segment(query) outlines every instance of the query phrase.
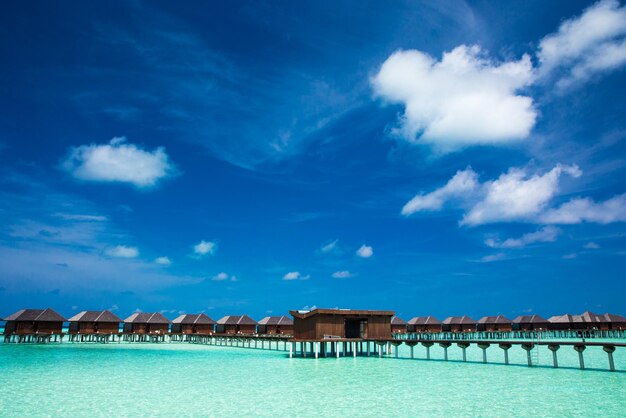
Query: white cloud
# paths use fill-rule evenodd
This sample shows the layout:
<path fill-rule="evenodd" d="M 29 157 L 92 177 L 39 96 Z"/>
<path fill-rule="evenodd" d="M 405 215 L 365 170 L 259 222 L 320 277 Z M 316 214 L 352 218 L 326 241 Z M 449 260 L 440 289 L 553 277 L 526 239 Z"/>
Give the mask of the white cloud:
<path fill-rule="evenodd" d="M 370 258 L 373 254 L 373 249 L 371 246 L 363 245 L 356 251 L 356 255 L 362 258 Z"/>
<path fill-rule="evenodd" d="M 207 255 L 207 254 L 212 255 L 214 254 L 217 249 L 217 244 L 213 242 L 203 240 L 197 244 L 193 247 L 194 253 L 200 256 Z"/>
<path fill-rule="evenodd" d="M 105 216 L 99 215 L 79 214 L 75 214 L 59 213 L 55 215 L 66 220 L 76 221 L 91 222 L 104 222 L 109 219 Z"/>
<path fill-rule="evenodd" d="M 506 255 L 503 253 L 497 253 L 495 254 L 489 255 L 481 258 L 480 261 L 484 263 L 488 263 L 492 262 L 499 261 L 506 259 Z"/>
<path fill-rule="evenodd" d="M 238 281 L 237 277 L 235 276 L 231 276 L 228 274 L 224 272 L 221 272 L 214 276 L 213 276 L 211 280 L 216 281 L 222 281 L 231 280 L 229 281 L 234 282 Z"/>
<path fill-rule="evenodd" d="M 139 188 L 153 187 L 162 179 L 174 173 L 174 169 L 164 148 L 160 147 L 152 151 L 146 151 L 133 144 L 126 143 L 124 137 L 114 138 L 107 144 L 100 145 L 94 144 L 80 146 L 71 148 L 68 155 L 61 163 L 61 167 L 77 179 L 88 181 L 109 182 L 120 182 L 129 183 Z"/>
<path fill-rule="evenodd" d="M 600 247 L 600 245 L 594 242 L 589 242 L 583 246 L 585 247 L 583 248 L 588 249 L 599 249 Z"/>
<path fill-rule="evenodd" d="M 576 166 L 566 166 L 558 164 L 551 170 L 543 174 L 529 173 L 527 168 L 511 168 L 494 180 L 481 183 L 477 179 L 477 174 L 470 168 L 457 172 L 453 178 L 444 186 L 428 194 L 419 194 L 410 201 L 403 207 L 402 212 L 405 216 L 424 211 L 434 211 L 441 210 L 444 203 L 454 200 L 456 204 L 466 211 L 460 223 L 464 225 L 477 225 L 496 222 L 513 221 L 539 222 L 538 216 L 544 212 L 553 198 L 557 195 L 560 177 L 564 173 L 574 177 L 579 177 L 582 171 Z"/>
<path fill-rule="evenodd" d="M 501 242 L 492 238 L 485 241 L 486 245 L 493 248 L 519 248 L 537 242 L 554 242 L 561 232 L 559 228 L 552 226 L 547 226 L 535 232 L 525 234 L 518 238 L 510 238 Z"/>
<path fill-rule="evenodd" d="M 518 94 L 519 90 L 531 84 L 533 80 L 533 67 L 529 56 L 525 55 L 518 61 L 497 63 L 485 57 L 478 46 L 461 45 L 443 54 L 441 62 L 418 50 L 401 50 L 394 53 L 386 60 L 371 81 L 375 94 L 388 102 L 404 105 L 404 112 L 397 133 L 410 142 L 424 142 L 432 144 L 444 151 L 475 144 L 498 144 L 526 138 L 534 126 L 537 115 L 531 98 Z"/>
<path fill-rule="evenodd" d="M 604 224 L 626 221 L 626 194 L 614 196 L 614 197 L 603 202 L 595 202 L 591 199 L 587 198 L 575 198 L 563 204 L 559 207 L 548 211 L 541 217 L 541 221 L 545 223 L 566 224 L 576 224 L 584 222 L 590 222 Z"/>
<path fill-rule="evenodd" d="M 462 171 L 460 170 L 449 180 L 445 186 L 430 193 L 426 194 L 419 194 L 405 204 L 402 210 L 402 215 L 409 215 L 416 212 L 426 210 L 440 210 L 445 202 L 452 198 L 464 196 L 473 191 L 479 186 L 478 180 L 478 175 L 469 167 Z"/>
<path fill-rule="evenodd" d="M 581 16 L 564 21 L 559 27 L 558 31 L 545 37 L 541 40 L 537 54 L 540 63 L 539 72 L 542 77 L 549 77 L 555 74 L 559 78 L 557 85 L 562 89 L 587 80 L 595 75 L 613 70 L 626 64 L 626 7 L 620 7 L 620 2 L 613 0 L 605 0 L 596 3 L 584 11 Z"/>
<path fill-rule="evenodd" d="M 159 257 L 154 260 L 156 264 L 168 266 L 172 264 L 171 260 L 166 256 L 161 256 L 163 257 Z"/>
<path fill-rule="evenodd" d="M 303 275 L 299 272 L 295 271 L 296 272 L 289 272 L 287 273 L 283 276 L 283 280 L 287 281 L 300 280 L 308 280 L 310 277 L 310 275 Z"/>
<path fill-rule="evenodd" d="M 338 239 L 335 239 L 335 240 L 325 245 L 320 248 L 320 252 L 325 253 L 333 253 L 337 251 L 338 249 Z"/>
<path fill-rule="evenodd" d="M 344 270 L 342 271 L 337 271 L 332 274 L 332 277 L 335 278 L 340 279 L 354 277 L 355 275 L 356 274 L 349 272 L 351 271 Z"/>
<path fill-rule="evenodd" d="M 564 259 L 573 259 L 577 258 L 577 254 L 575 253 L 569 253 L 571 254 L 567 254 L 562 257 Z"/>
<path fill-rule="evenodd" d="M 139 254 L 139 250 L 135 247 L 131 247 L 123 245 L 119 245 L 108 249 L 104 252 L 109 256 L 119 258 L 136 258 Z"/>

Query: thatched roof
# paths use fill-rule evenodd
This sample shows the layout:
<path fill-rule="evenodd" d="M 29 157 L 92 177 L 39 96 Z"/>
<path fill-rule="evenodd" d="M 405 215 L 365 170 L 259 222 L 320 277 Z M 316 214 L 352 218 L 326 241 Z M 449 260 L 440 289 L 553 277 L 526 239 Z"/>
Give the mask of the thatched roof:
<path fill-rule="evenodd" d="M 225 316 L 218 320 L 216 324 L 225 325 L 257 325 L 256 321 L 247 315 L 243 315 L 239 316 Z"/>
<path fill-rule="evenodd" d="M 124 320 L 125 323 L 136 323 L 159 324 L 168 324 L 170 323 L 169 319 L 168 319 L 158 312 L 152 313 L 148 313 L 138 312 L 133 314 Z"/>
<path fill-rule="evenodd" d="M 527 316 L 519 316 L 515 318 L 512 322 L 517 324 L 522 323 L 548 323 L 548 320 L 547 320 L 542 317 L 538 315 L 529 315 Z"/>
<path fill-rule="evenodd" d="M 408 323 L 400 317 L 394 316 L 391 319 L 391 324 L 394 325 L 405 325 Z"/>
<path fill-rule="evenodd" d="M 617 314 L 613 314 L 605 313 L 603 316 L 607 322 L 613 323 L 617 323 L 626 324 L 626 317 Z"/>
<path fill-rule="evenodd" d="M 569 324 L 573 323 L 578 322 L 580 322 L 576 320 L 576 316 L 569 314 L 565 314 L 563 315 L 559 315 L 553 316 L 548 319 L 548 322 L 553 323 L 565 324 Z"/>
<path fill-rule="evenodd" d="M 444 320 L 442 324 L 451 325 L 467 325 L 476 324 L 475 320 L 468 316 L 452 316 L 454 317 L 449 317 Z"/>
<path fill-rule="evenodd" d="M 216 322 L 205 314 L 201 313 L 202 314 L 185 314 L 181 315 L 172 321 L 172 323 L 177 324 L 199 324 L 214 325 Z"/>
<path fill-rule="evenodd" d="M 24 309 L 20 310 L 9 316 L 4 319 L 6 321 L 21 321 L 44 322 L 67 322 L 67 319 L 62 316 L 53 310 L 49 308 L 45 309 Z"/>
<path fill-rule="evenodd" d="M 101 311 L 83 311 L 75 315 L 67 320 L 70 322 L 87 322 L 116 323 L 123 322 L 120 318 L 111 312 L 107 310 Z"/>
<path fill-rule="evenodd" d="M 286 316 L 269 316 L 260 320 L 258 323 L 260 325 L 276 326 L 280 325 L 293 326 L 293 321 L 290 317 Z"/>
<path fill-rule="evenodd" d="M 433 316 L 422 316 L 420 317 L 415 317 L 409 320 L 408 323 L 410 325 L 440 325 L 443 323 L 435 317 Z"/>
<path fill-rule="evenodd" d="M 481 318 L 478 322 L 480 324 L 511 324 L 512 322 L 511 320 L 502 315 L 498 315 L 496 316 L 485 316 Z"/>

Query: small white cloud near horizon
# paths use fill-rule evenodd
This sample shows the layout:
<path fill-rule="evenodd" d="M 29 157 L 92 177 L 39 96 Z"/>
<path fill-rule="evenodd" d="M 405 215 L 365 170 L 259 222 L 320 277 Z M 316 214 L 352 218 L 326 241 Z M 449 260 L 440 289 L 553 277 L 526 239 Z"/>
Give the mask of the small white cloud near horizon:
<path fill-rule="evenodd" d="M 339 279 L 350 278 L 355 276 L 355 274 L 351 272 L 346 270 L 341 270 L 343 271 L 337 271 L 332 274 L 332 277 L 335 278 Z"/>
<path fill-rule="evenodd" d="M 373 256 L 373 247 L 364 244 L 356 251 L 356 255 L 361 258 L 369 258 Z"/>
<path fill-rule="evenodd" d="M 580 16 L 563 21 L 556 32 L 548 35 L 540 41 L 537 56 L 540 64 L 538 71 L 539 76 L 548 81 L 554 78 L 558 79 L 556 84 L 558 88 L 565 89 L 583 83 L 597 75 L 612 71 L 626 65 L 626 6 L 620 7 L 620 2 L 615 0 L 604 0 L 596 3 L 584 10 Z"/>
<path fill-rule="evenodd" d="M 233 275 L 233 276 L 230 275 L 225 272 L 221 272 L 211 278 L 211 280 L 216 281 L 224 281 L 229 280 L 232 282 L 236 282 L 238 281 L 237 277 Z"/>
<path fill-rule="evenodd" d="M 592 241 L 587 243 L 584 246 L 585 249 L 597 249 L 601 248 L 600 245 Z"/>
<path fill-rule="evenodd" d="M 150 188 L 156 186 L 160 180 L 174 174 L 175 169 L 163 147 L 159 147 L 153 151 L 146 151 L 134 144 L 126 143 L 126 137 L 115 137 L 107 144 L 90 144 L 70 148 L 68 155 L 61 161 L 61 168 L 77 179 L 85 181 L 106 182 L 116 182 L 129 183 L 138 188 Z"/>
<path fill-rule="evenodd" d="M 139 253 L 138 249 L 136 247 L 132 247 L 123 245 L 119 245 L 108 249 L 105 252 L 108 256 L 118 258 L 134 258 L 138 257 Z"/>
<path fill-rule="evenodd" d="M 485 256 L 480 259 L 480 262 L 484 263 L 488 263 L 498 261 L 505 260 L 507 256 L 503 253 L 498 253 L 494 254 Z"/>
<path fill-rule="evenodd" d="M 554 242 L 562 231 L 558 228 L 553 226 L 547 226 L 535 232 L 525 234 L 518 238 L 509 238 L 503 241 L 499 241 L 495 239 L 490 238 L 485 241 L 486 245 L 492 248 L 521 248 L 527 245 L 539 242 Z"/>
<path fill-rule="evenodd" d="M 303 275 L 299 272 L 297 271 L 293 271 L 295 272 L 289 272 L 284 275 L 282 279 L 282 280 L 286 281 L 301 280 L 306 280 L 310 279 L 310 275 Z"/>
<path fill-rule="evenodd" d="M 388 57 L 371 81 L 375 96 L 382 98 L 385 102 L 404 105 L 404 112 L 394 133 L 411 143 L 428 143 L 445 152 L 476 144 L 502 144 L 523 139 L 529 136 L 537 118 L 532 98 L 518 94 L 520 90 L 531 84 L 533 80 L 533 67 L 529 55 L 524 54 L 520 60 L 498 63 L 488 58 L 478 46 L 461 45 L 443 54 L 440 61 L 423 52 L 416 50 L 398 50 Z"/>
<path fill-rule="evenodd" d="M 107 216 L 100 215 L 80 214 L 76 214 L 58 213 L 54 215 L 66 220 L 82 222 L 104 222 L 108 220 Z"/>
<path fill-rule="evenodd" d="M 193 250 L 195 254 L 199 256 L 210 255 L 214 255 L 217 249 L 217 244 L 213 242 L 201 240 L 198 244 L 194 245 Z"/>
<path fill-rule="evenodd" d="M 160 257 L 158 257 L 154 260 L 156 264 L 167 266 L 171 265 L 172 263 L 168 256 L 162 256 Z"/>

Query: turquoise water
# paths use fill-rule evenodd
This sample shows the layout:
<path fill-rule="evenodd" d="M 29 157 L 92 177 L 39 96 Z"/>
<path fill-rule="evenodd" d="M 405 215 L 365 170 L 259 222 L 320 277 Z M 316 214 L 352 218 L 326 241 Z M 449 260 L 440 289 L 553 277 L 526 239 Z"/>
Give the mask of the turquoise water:
<path fill-rule="evenodd" d="M 578 358 L 573 349 L 564 347 L 559 351 L 560 369 L 524 366 L 526 359 L 523 349 L 510 349 L 510 360 L 520 365 L 502 365 L 370 357 L 311 359 L 289 358 L 285 352 L 179 344 L 118 344 L 98 345 L 64 343 L 44 345 L 20 345 L 0 344 L 0 416 L 277 416 L 529 416 L 624 416 L 626 412 L 626 373 L 578 369 Z M 606 354 L 599 348 L 587 348 L 584 358 L 588 367 L 607 368 Z M 626 371 L 626 349 L 618 348 L 615 353 L 616 367 Z M 502 350 L 492 347 L 487 352 L 489 361 L 502 362 Z M 482 361 L 482 351 L 468 348 L 468 361 Z M 539 364 L 551 364 L 551 352 L 539 352 Z M 461 358 L 461 350 L 453 346 L 449 350 L 450 360 Z M 431 351 L 432 359 L 443 358 L 443 350 L 434 346 Z M 425 358 L 426 349 L 420 346 L 415 349 L 415 356 Z M 410 352 L 405 348 L 399 355 L 407 358 Z"/>

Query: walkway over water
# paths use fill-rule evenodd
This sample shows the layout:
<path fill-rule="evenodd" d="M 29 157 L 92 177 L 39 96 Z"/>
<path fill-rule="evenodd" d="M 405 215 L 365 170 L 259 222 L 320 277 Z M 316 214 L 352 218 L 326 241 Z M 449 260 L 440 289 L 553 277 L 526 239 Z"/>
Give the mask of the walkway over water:
<path fill-rule="evenodd" d="M 506 339 L 479 339 L 480 335 L 458 335 L 432 334 L 412 335 L 409 339 L 399 336 L 389 339 L 361 339 L 331 338 L 311 340 L 297 340 L 290 336 L 272 335 L 209 335 L 187 334 L 132 334 L 128 333 L 108 334 L 43 334 L 5 335 L 4 343 L 63 343 L 64 338 L 69 343 L 182 343 L 252 349 L 273 350 L 288 352 L 290 357 L 314 358 L 372 356 L 391 358 L 400 358 L 400 347 L 409 348 L 409 358 L 415 359 L 414 349 L 418 344 L 426 348 L 426 360 L 431 360 L 431 347 L 436 345 L 443 350 L 443 361 L 449 361 L 448 351 L 452 346 L 462 351 L 462 361 L 467 362 L 466 349 L 472 346 L 482 349 L 482 363 L 488 363 L 487 349 L 493 346 L 502 350 L 505 365 L 509 365 L 509 350 L 514 347 L 522 348 L 526 353 L 526 360 L 529 367 L 538 365 L 538 347 L 545 346 L 552 352 L 552 367 L 559 368 L 558 353 L 562 347 L 570 347 L 577 352 L 580 369 L 585 369 L 584 351 L 589 347 L 600 347 L 607 355 L 607 370 L 616 371 L 613 354 L 617 348 L 621 350 L 626 349 L 626 340 L 621 338 L 605 339 L 598 341 L 581 339 L 549 338 L 541 339 L 538 333 L 527 334 L 532 338 Z"/>

